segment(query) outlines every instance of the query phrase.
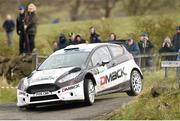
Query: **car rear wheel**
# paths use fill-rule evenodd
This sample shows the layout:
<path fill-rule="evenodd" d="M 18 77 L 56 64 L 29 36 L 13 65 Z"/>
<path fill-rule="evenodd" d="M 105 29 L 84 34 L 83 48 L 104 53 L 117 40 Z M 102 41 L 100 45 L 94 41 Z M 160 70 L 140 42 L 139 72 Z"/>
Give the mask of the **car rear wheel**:
<path fill-rule="evenodd" d="M 85 101 L 86 105 L 92 105 L 94 103 L 95 99 L 95 87 L 92 80 L 90 79 L 85 79 L 84 88 Z"/>
<path fill-rule="evenodd" d="M 135 96 L 139 95 L 142 89 L 143 84 L 142 86 L 142 80 L 141 76 L 139 72 L 135 70 L 133 70 L 131 74 L 130 85 L 131 90 L 126 93 L 130 96 Z"/>

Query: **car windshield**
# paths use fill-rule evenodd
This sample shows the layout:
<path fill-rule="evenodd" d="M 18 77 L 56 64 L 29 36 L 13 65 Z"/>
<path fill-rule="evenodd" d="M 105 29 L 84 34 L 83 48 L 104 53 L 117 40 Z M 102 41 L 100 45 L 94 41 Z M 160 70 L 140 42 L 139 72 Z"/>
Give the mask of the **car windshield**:
<path fill-rule="evenodd" d="M 89 52 L 82 52 L 79 51 L 75 52 L 66 52 L 63 54 L 54 55 L 49 57 L 41 64 L 37 70 L 46 70 L 53 69 L 62 68 L 75 66 L 82 67 L 85 63 L 89 54 Z"/>

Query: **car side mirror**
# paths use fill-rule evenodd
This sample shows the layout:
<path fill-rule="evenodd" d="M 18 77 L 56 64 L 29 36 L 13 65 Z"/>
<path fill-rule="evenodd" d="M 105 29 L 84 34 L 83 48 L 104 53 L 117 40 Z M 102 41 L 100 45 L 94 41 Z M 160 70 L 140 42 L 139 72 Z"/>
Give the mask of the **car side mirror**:
<path fill-rule="evenodd" d="M 103 60 L 102 62 L 102 66 L 103 66 L 109 63 L 111 61 L 107 60 Z"/>

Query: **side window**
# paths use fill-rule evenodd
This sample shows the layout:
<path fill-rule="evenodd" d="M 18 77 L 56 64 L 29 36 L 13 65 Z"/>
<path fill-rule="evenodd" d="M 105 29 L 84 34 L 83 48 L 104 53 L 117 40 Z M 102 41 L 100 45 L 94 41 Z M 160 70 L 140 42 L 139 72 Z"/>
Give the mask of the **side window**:
<path fill-rule="evenodd" d="M 102 63 L 103 60 L 107 60 L 110 61 L 112 59 L 108 49 L 107 47 L 102 47 L 98 49 L 93 53 L 91 60 L 92 59 L 93 66 L 95 66 Z"/>
<path fill-rule="evenodd" d="M 110 49 L 112 53 L 113 57 L 115 57 L 115 58 L 119 56 L 123 55 L 123 48 L 120 46 L 110 46 Z"/>

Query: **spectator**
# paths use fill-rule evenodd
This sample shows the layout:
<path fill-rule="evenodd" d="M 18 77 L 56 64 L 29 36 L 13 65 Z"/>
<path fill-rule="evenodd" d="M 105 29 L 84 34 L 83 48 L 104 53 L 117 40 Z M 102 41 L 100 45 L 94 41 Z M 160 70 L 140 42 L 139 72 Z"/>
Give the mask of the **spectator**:
<path fill-rule="evenodd" d="M 180 26 L 177 26 L 176 29 L 176 33 L 173 38 L 172 43 L 173 48 L 175 52 L 179 52 L 180 48 Z"/>
<path fill-rule="evenodd" d="M 90 35 L 91 33 L 90 38 L 90 43 L 100 43 L 101 41 L 100 35 L 96 33 L 96 28 L 92 26 L 91 28 L 90 26 Z"/>
<path fill-rule="evenodd" d="M 140 52 L 142 54 L 150 55 L 152 50 L 154 47 L 152 43 L 151 42 L 150 40 L 149 42 L 148 33 L 146 32 L 144 32 L 141 34 L 140 41 L 138 44 L 139 44 Z M 152 57 L 150 56 L 142 59 L 143 65 L 140 65 L 144 67 L 144 66 L 147 67 L 145 66 L 152 67 L 153 63 Z"/>
<path fill-rule="evenodd" d="M 85 43 L 85 40 L 83 39 L 82 38 L 79 34 L 77 35 L 76 35 L 75 39 L 74 43 L 75 42 L 74 44 L 80 44 Z"/>
<path fill-rule="evenodd" d="M 57 41 L 53 41 L 53 52 L 57 51 L 58 49 L 59 51 L 58 42 Z"/>
<path fill-rule="evenodd" d="M 70 34 L 69 32 L 69 37 L 70 37 L 69 41 L 69 45 L 74 45 L 75 44 L 75 40 L 76 34 L 72 32 Z"/>
<path fill-rule="evenodd" d="M 21 54 L 25 53 L 25 43 L 26 39 L 25 35 L 24 26 L 25 13 L 25 9 L 24 6 L 20 6 L 19 9 L 19 14 L 16 20 L 16 31 L 19 36 L 19 54 Z"/>
<path fill-rule="evenodd" d="M 116 34 L 115 33 L 111 33 L 109 37 L 109 38 L 108 42 L 111 43 L 116 43 Z"/>
<path fill-rule="evenodd" d="M 62 49 L 68 46 L 69 44 L 69 43 L 64 34 L 65 33 L 61 33 L 59 39 L 58 45 L 59 49 Z"/>
<path fill-rule="evenodd" d="M 3 27 L 6 33 L 7 37 L 7 43 L 10 48 L 12 45 L 13 29 L 14 31 L 15 25 L 15 24 L 13 20 L 12 19 L 11 15 L 9 13 L 6 17 L 6 19 L 3 24 Z"/>
<path fill-rule="evenodd" d="M 126 49 L 134 56 L 136 56 L 140 54 L 140 50 L 138 44 L 139 43 L 137 43 L 131 38 L 129 38 L 126 44 Z M 134 59 L 137 64 L 138 66 L 139 64 L 139 59 L 138 58 L 134 58 Z"/>
<path fill-rule="evenodd" d="M 173 50 L 172 45 L 170 38 L 167 36 L 164 40 L 162 46 L 163 47 L 159 49 L 159 53 L 173 52 L 174 52 L 174 48 Z M 165 60 L 173 60 L 173 56 L 167 56 L 166 55 Z"/>
<path fill-rule="evenodd" d="M 24 29 L 26 33 L 26 36 L 27 40 L 25 46 L 26 44 L 25 48 L 28 50 L 25 50 L 29 53 L 33 53 L 32 52 L 35 47 L 35 37 L 37 30 L 37 20 L 36 11 L 36 7 L 35 5 L 31 3 L 31 4 L 28 5 L 28 12 L 26 16 L 25 17 L 25 22 Z"/>

